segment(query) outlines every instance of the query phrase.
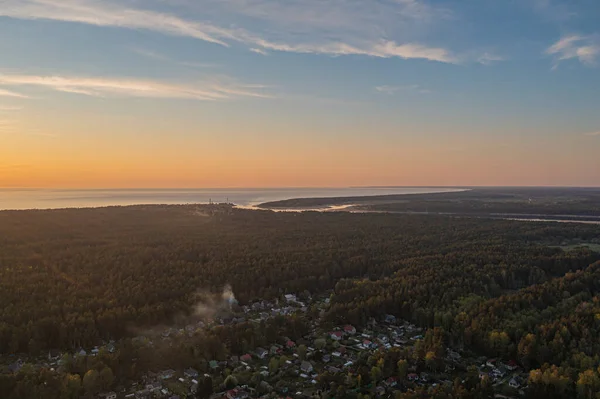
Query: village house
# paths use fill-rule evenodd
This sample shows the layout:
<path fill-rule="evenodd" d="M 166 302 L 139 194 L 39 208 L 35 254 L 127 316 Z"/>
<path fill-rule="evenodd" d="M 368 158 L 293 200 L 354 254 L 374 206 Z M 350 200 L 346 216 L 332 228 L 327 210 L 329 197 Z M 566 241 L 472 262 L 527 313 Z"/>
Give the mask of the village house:
<path fill-rule="evenodd" d="M 336 332 L 331 332 L 330 335 L 331 339 L 338 341 L 342 340 L 343 336 L 343 333 L 340 331 L 334 331 Z"/>
<path fill-rule="evenodd" d="M 258 358 L 263 359 L 268 355 L 268 351 L 265 349 L 260 347 L 256 349 L 255 354 Z"/>
<path fill-rule="evenodd" d="M 52 362 L 59 360 L 61 356 L 61 352 L 58 350 L 50 350 L 48 354 L 48 359 L 51 363 Z"/>
<path fill-rule="evenodd" d="M 99 398 L 104 399 L 115 399 L 117 398 L 117 394 L 114 392 L 108 392 L 106 393 L 102 393 L 98 395 Z"/>
<path fill-rule="evenodd" d="M 354 326 L 350 325 L 345 325 L 343 329 L 346 334 L 348 334 L 352 335 L 356 334 L 356 328 Z"/>
<path fill-rule="evenodd" d="M 513 360 L 510 360 L 506 365 L 506 367 L 509 371 L 513 371 L 517 369 L 518 367 L 517 363 Z"/>
<path fill-rule="evenodd" d="M 294 341 L 290 340 L 289 339 L 286 343 L 286 347 L 290 349 L 294 348 L 296 345 Z"/>
<path fill-rule="evenodd" d="M 287 294 L 283 296 L 288 303 L 293 303 L 297 302 L 297 298 L 296 295 L 292 294 Z"/>
<path fill-rule="evenodd" d="M 408 380 L 414 382 L 419 380 L 419 376 L 415 373 L 411 373 L 407 375 Z"/>
<path fill-rule="evenodd" d="M 158 377 L 164 380 L 172 378 L 175 374 L 175 371 L 170 369 L 169 370 L 165 370 L 159 373 Z"/>
<path fill-rule="evenodd" d="M 245 399 L 249 397 L 249 393 L 245 391 L 237 388 L 227 391 L 226 395 L 227 399 Z"/>
<path fill-rule="evenodd" d="M 192 379 L 198 377 L 199 373 L 195 369 L 191 368 L 189 368 L 184 371 L 184 376 L 187 378 Z"/>
<path fill-rule="evenodd" d="M 512 388 L 516 389 L 520 388 L 522 382 L 520 378 L 520 377 L 516 376 L 518 377 L 514 377 L 509 380 L 509 386 Z"/>
<path fill-rule="evenodd" d="M 313 371 L 313 367 L 311 363 L 307 361 L 303 361 L 301 364 L 301 370 L 305 373 L 310 373 Z"/>
<path fill-rule="evenodd" d="M 249 354 L 245 354 L 240 357 L 240 360 L 244 362 L 248 362 L 252 360 L 252 356 Z"/>
<path fill-rule="evenodd" d="M 396 386 L 397 384 L 397 378 L 395 377 L 389 377 L 384 383 L 386 386 L 391 388 Z"/>

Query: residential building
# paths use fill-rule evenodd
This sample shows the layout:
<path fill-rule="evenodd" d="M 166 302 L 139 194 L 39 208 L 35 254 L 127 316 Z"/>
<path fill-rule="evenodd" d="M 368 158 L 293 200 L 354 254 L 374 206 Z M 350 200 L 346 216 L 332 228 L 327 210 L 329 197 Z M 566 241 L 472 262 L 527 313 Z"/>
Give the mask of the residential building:
<path fill-rule="evenodd" d="M 313 371 L 313 367 L 311 363 L 307 361 L 303 361 L 301 364 L 301 370 L 305 373 L 310 373 Z"/>

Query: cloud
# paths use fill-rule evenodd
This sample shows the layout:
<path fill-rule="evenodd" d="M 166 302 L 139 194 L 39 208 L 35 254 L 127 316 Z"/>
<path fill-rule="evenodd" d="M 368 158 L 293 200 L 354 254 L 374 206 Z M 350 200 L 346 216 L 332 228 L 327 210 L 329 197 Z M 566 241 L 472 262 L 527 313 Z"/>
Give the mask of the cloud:
<path fill-rule="evenodd" d="M 266 50 L 258 48 L 250 48 L 250 51 L 259 54 L 264 55 L 268 55 L 268 52 Z"/>
<path fill-rule="evenodd" d="M 153 51 L 140 48 L 134 48 L 133 52 L 144 57 L 158 60 L 169 63 L 186 67 L 195 68 L 208 68 L 217 67 L 218 65 L 210 63 L 191 62 L 183 61 L 179 61 L 168 57 L 160 53 Z"/>
<path fill-rule="evenodd" d="M 504 57 L 489 53 L 485 52 L 477 58 L 477 62 L 483 65 L 490 65 L 496 62 L 503 61 L 505 60 Z"/>
<path fill-rule="evenodd" d="M 418 85 L 400 86 L 395 86 L 384 85 L 375 87 L 375 90 L 381 93 L 384 93 L 389 95 L 393 95 L 400 91 L 413 91 L 425 94 L 431 93 L 432 92 L 428 89 L 423 88 Z"/>
<path fill-rule="evenodd" d="M 71 0 L 5 0 L 0 8 L 0 16 L 24 19 L 43 19 L 81 23 L 99 26 L 114 27 L 155 31 L 170 35 L 189 37 L 221 45 L 229 46 L 222 38 L 231 36 L 231 32 L 208 23 L 194 22 L 185 20 L 176 16 L 158 12 L 124 7 L 107 1 Z"/>
<path fill-rule="evenodd" d="M 0 112 L 15 111 L 19 111 L 23 109 L 22 107 L 10 106 L 4 106 L 0 105 Z"/>
<path fill-rule="evenodd" d="M 0 88 L 0 97 L 5 97 L 24 98 L 28 98 L 28 97 L 22 94 L 4 89 Z"/>
<path fill-rule="evenodd" d="M 281 2 L 273 0 L 206 0 L 185 4 L 199 8 L 199 14 L 206 18 L 207 14 L 229 7 L 229 11 L 241 13 L 247 18 L 265 20 L 269 22 L 267 29 L 261 34 L 241 28 L 222 27 L 209 22 L 181 18 L 173 14 L 127 7 L 110 1 L 80 0 L 4 0 L 0 12 L 0 16 L 32 20 L 39 19 L 72 22 L 100 26 L 153 31 L 169 35 L 194 38 L 227 47 L 236 42 L 249 46 L 255 52 L 273 51 L 330 55 L 359 55 L 383 58 L 422 59 L 446 63 L 459 63 L 459 58 L 446 49 L 419 43 L 416 33 L 424 26 L 447 15 L 446 11 L 433 8 L 418 0 L 377 0 L 372 3 L 356 0 L 338 0 L 326 2 L 316 0 Z M 388 38 L 395 33 L 404 38 L 404 44 Z"/>
<path fill-rule="evenodd" d="M 600 40 L 596 37 L 592 36 L 570 35 L 562 38 L 555 43 L 546 50 L 546 54 L 555 56 L 556 64 L 557 64 L 561 61 L 572 59 L 576 59 L 586 66 L 595 65 L 597 57 L 600 55 Z"/>
<path fill-rule="evenodd" d="M 598 132 L 592 132 L 584 133 L 584 135 L 589 136 L 600 136 L 600 131 L 596 131 Z"/>
<path fill-rule="evenodd" d="M 271 96 L 261 91 L 265 87 L 258 85 L 246 85 L 228 82 L 211 81 L 195 84 L 178 84 L 147 80 L 119 78 L 74 77 L 54 76 L 17 75 L 0 75 L 0 85 L 29 86 L 35 86 L 63 92 L 102 97 L 107 96 L 142 97 L 146 98 L 185 99 L 212 101 L 225 100 L 242 97 L 250 97 L 267 98 Z"/>

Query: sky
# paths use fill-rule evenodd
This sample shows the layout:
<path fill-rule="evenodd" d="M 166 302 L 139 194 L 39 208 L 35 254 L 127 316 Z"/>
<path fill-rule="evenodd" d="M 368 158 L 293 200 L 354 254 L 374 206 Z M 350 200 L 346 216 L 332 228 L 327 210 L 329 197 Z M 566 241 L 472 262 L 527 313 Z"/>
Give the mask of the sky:
<path fill-rule="evenodd" d="M 109 188 L 423 186 L 534 185 L 553 186 L 600 186 L 600 1 L 593 0 L 0 0 L 0 187 Z"/>

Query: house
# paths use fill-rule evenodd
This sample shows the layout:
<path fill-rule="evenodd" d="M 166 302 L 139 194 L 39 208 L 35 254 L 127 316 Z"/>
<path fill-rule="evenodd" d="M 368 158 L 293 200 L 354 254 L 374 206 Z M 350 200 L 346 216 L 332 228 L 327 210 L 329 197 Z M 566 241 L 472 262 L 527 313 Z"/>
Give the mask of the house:
<path fill-rule="evenodd" d="M 57 350 L 50 350 L 48 354 L 48 360 L 52 362 L 55 361 L 59 360 L 61 356 L 61 352 Z"/>
<path fill-rule="evenodd" d="M 327 354 L 323 356 L 322 359 L 323 362 L 326 363 L 330 362 L 331 358 L 331 356 Z"/>
<path fill-rule="evenodd" d="M 343 329 L 345 333 L 353 335 L 356 334 L 356 328 L 354 326 L 350 325 L 345 325 Z"/>
<path fill-rule="evenodd" d="M 209 367 L 214 370 L 218 368 L 219 366 L 218 362 L 216 360 L 213 360 L 209 361 Z"/>
<path fill-rule="evenodd" d="M 396 317 L 392 315 L 388 314 L 386 316 L 385 314 L 385 319 L 384 319 L 386 323 L 391 324 L 395 323 L 396 321 Z"/>
<path fill-rule="evenodd" d="M 517 376 L 518 377 L 514 377 L 509 380 L 509 386 L 512 388 L 516 389 L 520 388 L 522 382 L 521 379 Z"/>
<path fill-rule="evenodd" d="M 255 354 L 258 358 L 263 359 L 268 355 L 268 351 L 265 349 L 260 347 L 256 349 Z"/>
<path fill-rule="evenodd" d="M 338 357 L 341 357 L 341 353 L 336 351 L 332 353 L 332 356 L 340 358 Z"/>
<path fill-rule="evenodd" d="M 506 364 L 506 368 L 510 371 L 513 371 L 517 369 L 518 367 L 518 365 L 513 359 Z"/>
<path fill-rule="evenodd" d="M 195 369 L 191 368 L 188 369 L 184 371 L 184 377 L 192 379 L 198 377 L 199 373 Z"/>
<path fill-rule="evenodd" d="M 407 375 L 408 380 L 411 381 L 417 381 L 419 380 L 419 376 L 415 373 L 411 373 Z"/>
<path fill-rule="evenodd" d="M 114 353 L 116 349 L 113 343 L 110 343 L 105 347 L 107 351 L 108 350 L 109 353 Z"/>
<path fill-rule="evenodd" d="M 377 386 L 375 389 L 376 394 L 379 396 L 383 396 L 385 393 L 385 388 L 382 386 Z"/>
<path fill-rule="evenodd" d="M 397 378 L 395 377 L 390 377 L 383 383 L 388 387 L 395 387 L 397 384 Z"/>
<path fill-rule="evenodd" d="M 338 341 L 342 340 L 343 336 L 343 333 L 340 331 L 336 331 L 331 333 L 330 332 L 330 336 L 332 340 Z"/>
<path fill-rule="evenodd" d="M 284 294 L 285 300 L 289 303 L 293 303 L 297 302 L 297 298 L 296 295 L 292 294 L 286 294 L 285 296 Z"/>
<path fill-rule="evenodd" d="M 249 397 L 249 395 L 246 391 L 236 388 L 231 390 L 227 391 L 226 396 L 227 399 L 245 399 Z"/>
<path fill-rule="evenodd" d="M 290 340 L 289 339 L 286 343 L 286 347 L 290 349 L 294 348 L 296 345 L 294 341 Z"/>
<path fill-rule="evenodd" d="M 493 368 L 495 368 L 497 363 L 497 360 L 495 359 L 488 359 L 486 363 L 487 366 Z"/>
<path fill-rule="evenodd" d="M 248 362 L 252 360 L 252 358 L 250 354 L 245 354 L 240 357 L 240 360 L 244 362 Z"/>
<path fill-rule="evenodd" d="M 301 370 L 305 373 L 310 373 L 313 371 L 313 367 L 311 363 L 307 361 L 303 361 L 301 364 Z"/>
<path fill-rule="evenodd" d="M 106 393 L 102 393 L 98 395 L 99 398 L 104 399 L 115 399 L 117 398 L 117 394 L 114 392 L 108 392 Z"/>
<path fill-rule="evenodd" d="M 165 370 L 159 373 L 158 376 L 159 378 L 164 380 L 172 378 L 175 374 L 175 371 L 170 369 L 169 370 Z"/>
<path fill-rule="evenodd" d="M 331 366 L 326 369 L 330 372 L 328 373 L 335 374 L 341 372 L 342 370 L 336 367 L 332 366 Z"/>
<path fill-rule="evenodd" d="M 8 366 L 8 369 L 10 372 L 15 374 L 19 372 L 19 371 L 22 367 L 24 363 L 20 360 L 16 361 L 18 362 L 13 363 Z"/>
<path fill-rule="evenodd" d="M 78 356 L 82 356 L 80 357 L 87 356 L 87 352 L 83 349 L 81 349 L 75 354 Z"/>

